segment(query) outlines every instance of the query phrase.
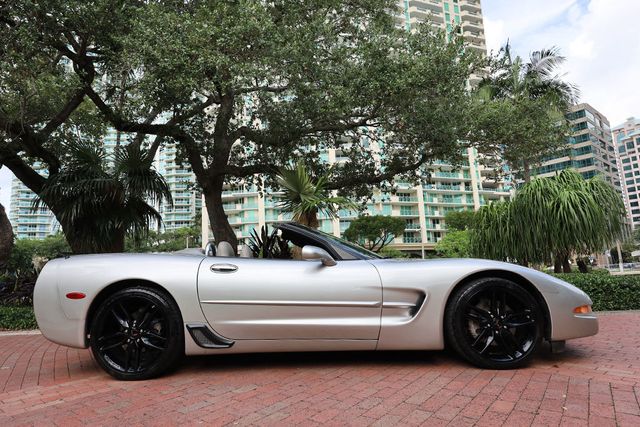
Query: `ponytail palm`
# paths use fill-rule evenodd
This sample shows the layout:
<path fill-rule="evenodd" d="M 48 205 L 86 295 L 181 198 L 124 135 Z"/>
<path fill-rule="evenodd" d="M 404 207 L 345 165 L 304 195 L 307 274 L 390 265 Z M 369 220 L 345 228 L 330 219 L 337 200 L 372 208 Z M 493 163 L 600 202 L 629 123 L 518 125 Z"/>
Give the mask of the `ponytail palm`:
<path fill-rule="evenodd" d="M 516 261 L 521 263 L 554 261 L 556 271 L 570 271 L 569 256 L 574 253 L 585 254 L 603 250 L 621 236 L 625 212 L 621 197 L 612 186 L 597 176 L 585 181 L 580 174 L 572 170 L 565 170 L 551 178 L 536 178 L 521 187 L 512 203 L 498 203 L 483 207 L 479 210 L 472 234 L 472 247 L 476 255 L 497 259 Z"/>
<path fill-rule="evenodd" d="M 327 179 L 324 175 L 314 180 L 303 163 L 299 163 L 294 167 L 281 169 L 276 179 L 283 192 L 279 206 L 284 213 L 291 213 L 294 221 L 312 228 L 319 228 L 318 212 L 331 218 L 337 218 L 339 209 L 357 209 L 357 205 L 347 198 L 336 196 L 332 196 L 327 187 Z"/>
<path fill-rule="evenodd" d="M 153 206 L 165 200 L 171 201 L 171 194 L 165 181 L 152 167 L 152 158 L 135 144 L 120 148 L 115 154 L 113 161 L 109 162 L 103 148 L 92 143 L 80 143 L 68 147 L 70 161 L 62 171 L 50 177 L 40 196 L 37 205 L 44 199 L 53 201 L 65 234 L 75 253 L 120 252 L 124 250 L 124 243 L 126 232 L 138 236 L 146 234 L 153 223 L 162 221 L 161 216 Z"/>

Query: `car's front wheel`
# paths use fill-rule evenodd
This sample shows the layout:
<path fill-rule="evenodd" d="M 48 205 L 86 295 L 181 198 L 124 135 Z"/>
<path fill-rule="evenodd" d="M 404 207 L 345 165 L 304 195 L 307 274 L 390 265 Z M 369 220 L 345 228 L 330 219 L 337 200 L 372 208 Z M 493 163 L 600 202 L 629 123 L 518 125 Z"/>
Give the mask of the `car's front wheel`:
<path fill-rule="evenodd" d="M 455 291 L 447 306 L 445 316 L 445 332 L 448 344 L 461 356 L 478 367 L 493 369 L 507 369 L 519 367 L 530 361 L 543 336 L 544 317 L 538 302 L 525 288 L 509 280 L 501 278 L 481 278 L 466 284 Z"/>
<path fill-rule="evenodd" d="M 161 374 L 174 365 L 184 353 L 184 335 L 181 317 L 178 307 L 168 295 L 151 287 L 138 286 L 120 290 L 108 297 L 96 310 L 90 329 L 90 346 L 97 363 L 108 373 L 119 380 L 139 380 L 151 378 Z"/>

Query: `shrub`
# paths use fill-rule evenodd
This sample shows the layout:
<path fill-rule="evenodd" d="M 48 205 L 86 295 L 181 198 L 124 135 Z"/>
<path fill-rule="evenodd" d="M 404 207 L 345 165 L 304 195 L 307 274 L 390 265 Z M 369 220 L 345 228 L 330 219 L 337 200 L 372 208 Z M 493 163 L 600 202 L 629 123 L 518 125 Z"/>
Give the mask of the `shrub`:
<path fill-rule="evenodd" d="M 37 324 L 32 307 L 16 306 L 0 306 L 0 330 L 20 330 L 37 329 Z"/>
<path fill-rule="evenodd" d="M 640 275 L 622 275 L 618 276 L 611 275 L 606 271 L 602 271 L 594 270 L 591 274 L 577 273 L 556 274 L 555 276 L 578 287 L 589 295 L 593 301 L 593 309 L 596 311 L 619 310 L 640 310 Z"/>

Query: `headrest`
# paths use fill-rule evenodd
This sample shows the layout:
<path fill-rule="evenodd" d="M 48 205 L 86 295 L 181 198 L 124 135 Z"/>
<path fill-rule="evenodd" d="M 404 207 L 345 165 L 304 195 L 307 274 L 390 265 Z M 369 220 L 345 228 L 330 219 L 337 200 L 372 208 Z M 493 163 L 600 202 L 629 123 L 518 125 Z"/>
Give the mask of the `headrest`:
<path fill-rule="evenodd" d="M 216 256 L 221 257 L 235 257 L 235 252 L 232 246 L 229 242 L 223 241 L 222 241 L 218 244 L 216 252 Z"/>

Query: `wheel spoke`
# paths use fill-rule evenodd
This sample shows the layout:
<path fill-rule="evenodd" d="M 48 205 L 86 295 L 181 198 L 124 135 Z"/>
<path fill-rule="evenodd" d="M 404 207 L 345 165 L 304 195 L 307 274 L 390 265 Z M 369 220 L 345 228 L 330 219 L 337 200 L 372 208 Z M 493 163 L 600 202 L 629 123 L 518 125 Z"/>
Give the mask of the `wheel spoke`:
<path fill-rule="evenodd" d="M 147 337 L 143 337 L 141 340 L 142 344 L 146 347 L 156 350 L 165 350 L 165 348 L 152 343 Z"/>
<path fill-rule="evenodd" d="M 482 319 L 486 321 L 490 321 L 491 317 L 491 314 L 487 311 L 483 309 L 473 305 L 469 305 L 468 308 L 469 310 L 473 311 L 479 315 Z M 467 313 L 467 315 L 471 315 L 471 313 Z"/>
<path fill-rule="evenodd" d="M 135 370 L 138 371 L 140 370 L 141 360 L 141 349 L 137 347 L 134 349 L 135 355 Z"/>
<path fill-rule="evenodd" d="M 126 341 L 125 339 L 122 340 L 109 345 L 106 345 L 102 347 L 100 347 L 99 351 L 104 351 L 109 350 L 114 348 L 119 347 L 124 345 Z"/>
<path fill-rule="evenodd" d="M 476 345 L 480 343 L 490 330 L 489 328 L 483 328 L 482 330 L 477 336 L 474 341 L 472 345 L 472 347 L 476 347 Z"/>
<path fill-rule="evenodd" d="M 523 326 L 531 325 L 535 323 L 535 319 L 531 315 L 531 310 L 526 309 L 522 312 L 517 313 L 513 313 L 508 316 L 505 321 L 504 324 L 510 328 L 517 328 Z"/>
<path fill-rule="evenodd" d="M 503 335 L 513 349 L 515 349 L 515 353 L 516 357 L 521 357 L 524 353 L 524 351 L 522 347 L 516 340 L 514 336 L 510 331 L 506 330 L 505 329 L 504 335 Z"/>
<path fill-rule="evenodd" d="M 491 293 L 490 309 L 491 313 L 496 313 L 497 311 L 497 303 L 496 292 L 494 288 Z"/>
<path fill-rule="evenodd" d="M 501 306 L 499 309 L 499 314 L 501 315 L 505 315 L 506 313 L 506 306 L 507 308 L 506 299 L 506 292 L 502 291 L 504 292 L 501 292 Z"/>
<path fill-rule="evenodd" d="M 479 353 L 482 354 L 486 351 L 493 342 L 494 340 L 494 335 L 493 333 L 489 336 L 488 337 L 484 347 L 480 351 Z"/>
<path fill-rule="evenodd" d="M 506 341 L 504 337 L 504 333 L 501 331 L 496 334 L 500 347 L 505 351 L 507 356 L 508 356 L 515 361 L 516 357 L 514 350 Z"/>
<path fill-rule="evenodd" d="M 166 341 L 166 338 L 159 335 L 155 333 L 148 331 L 146 331 L 142 333 L 142 335 L 143 337 L 156 339 L 161 341 L 164 342 Z"/>
<path fill-rule="evenodd" d="M 142 328 L 152 317 L 157 311 L 157 307 L 153 304 L 149 305 L 151 306 L 148 306 L 142 319 L 140 322 L 139 327 Z"/>
<path fill-rule="evenodd" d="M 109 341 L 116 338 L 123 337 L 127 334 L 124 333 L 119 331 L 115 333 L 110 335 L 104 336 L 102 336 L 98 338 L 98 342 Z"/>

